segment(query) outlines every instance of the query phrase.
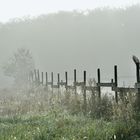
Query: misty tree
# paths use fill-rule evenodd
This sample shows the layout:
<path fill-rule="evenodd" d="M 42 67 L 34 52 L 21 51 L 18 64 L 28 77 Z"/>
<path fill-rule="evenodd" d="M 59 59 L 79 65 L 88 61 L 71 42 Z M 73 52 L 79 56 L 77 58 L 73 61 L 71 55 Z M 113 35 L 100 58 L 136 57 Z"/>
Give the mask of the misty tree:
<path fill-rule="evenodd" d="M 16 50 L 18 51 L 14 53 L 12 57 L 11 57 L 7 63 L 7 64 L 4 65 L 3 70 L 4 68 L 4 73 L 5 75 L 13 78 L 15 82 L 16 85 L 21 87 L 22 85 L 22 87 L 26 85 L 28 78 L 29 73 L 34 69 L 34 61 L 32 56 L 29 50 L 28 49 L 20 48 Z"/>

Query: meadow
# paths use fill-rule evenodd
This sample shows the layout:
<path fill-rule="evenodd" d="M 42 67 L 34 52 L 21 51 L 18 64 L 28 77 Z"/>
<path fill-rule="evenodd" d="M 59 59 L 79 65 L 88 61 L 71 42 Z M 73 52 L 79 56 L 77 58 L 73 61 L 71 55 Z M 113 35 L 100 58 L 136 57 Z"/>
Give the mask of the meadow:
<path fill-rule="evenodd" d="M 87 109 L 85 113 L 83 102 L 82 94 L 76 94 L 72 91 L 67 91 L 60 89 L 52 92 L 50 88 L 47 92 L 45 88 L 40 86 L 41 87 L 31 87 L 25 90 L 9 89 L 1 90 L 0 95 L 0 140 L 140 140 L 140 115 L 135 106 L 135 101 L 136 97 L 134 93 L 129 93 L 122 97 L 121 96 L 118 105 L 114 99 L 109 97 L 105 95 L 99 100 L 96 92 L 89 93 L 87 100 Z"/>

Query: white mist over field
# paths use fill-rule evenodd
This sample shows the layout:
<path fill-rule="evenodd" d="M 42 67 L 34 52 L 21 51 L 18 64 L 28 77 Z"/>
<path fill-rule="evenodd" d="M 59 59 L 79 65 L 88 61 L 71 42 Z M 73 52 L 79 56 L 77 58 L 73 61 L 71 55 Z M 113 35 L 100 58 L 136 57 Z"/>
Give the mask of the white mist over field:
<path fill-rule="evenodd" d="M 140 140 L 140 47 L 140 0 L 0 0 L 0 140 L 61 140 L 90 140 L 94 139 L 99 140 Z"/>
<path fill-rule="evenodd" d="M 94 0 L 82 1 L 77 0 L 75 1 L 47 1 L 43 0 L 39 1 L 31 1 L 33 0 L 19 2 L 18 0 L 11 1 L 6 0 L 1 2 L 0 7 L 0 46 L 1 50 L 0 55 L 0 87 L 8 86 L 12 82 L 11 78 L 4 76 L 2 67 L 7 63 L 8 59 L 11 59 L 14 53 L 19 48 L 24 48 L 29 49 L 35 62 L 35 67 L 41 71 L 48 72 L 49 74 L 53 71 L 55 75 L 54 80 L 56 81 L 58 71 L 61 75 L 62 79 L 64 79 L 64 72 L 68 71 L 69 80 L 73 80 L 73 70 L 76 68 L 78 72 L 79 81 L 83 79 L 83 70 L 87 70 L 87 79 L 92 78 L 97 79 L 97 68 L 101 68 L 101 81 L 110 81 L 110 79 L 114 77 L 113 70 L 114 65 L 118 65 L 118 79 L 120 85 L 133 86 L 136 80 L 135 65 L 132 60 L 132 55 L 135 55 L 139 57 L 139 48 L 140 42 L 139 38 L 140 34 L 140 10 L 139 1 L 135 0 L 113 1 L 108 0 L 104 1 L 102 0 L 98 1 Z"/>

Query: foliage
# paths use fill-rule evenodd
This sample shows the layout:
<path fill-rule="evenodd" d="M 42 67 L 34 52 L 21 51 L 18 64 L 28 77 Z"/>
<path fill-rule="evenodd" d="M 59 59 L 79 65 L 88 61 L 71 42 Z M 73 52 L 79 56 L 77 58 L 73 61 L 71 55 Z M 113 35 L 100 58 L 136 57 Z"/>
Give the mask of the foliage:
<path fill-rule="evenodd" d="M 1 94 L 0 93 L 1 99 L 0 97 L 1 107 L 2 107 L 0 113 L 0 140 L 14 140 L 12 139 L 21 140 L 27 140 L 31 139 L 36 140 L 140 140 L 140 122 L 135 117 L 137 114 L 133 108 L 134 99 L 128 96 L 127 101 L 123 100 L 117 104 L 109 99 L 105 94 L 100 101 L 95 98 L 96 105 L 88 103 L 88 112 L 92 108 L 93 114 L 88 115 L 84 115 L 82 108 L 83 101 L 80 94 L 75 95 L 70 92 L 60 92 L 58 96 L 58 90 L 51 92 L 49 89 L 47 93 L 42 87 L 37 89 L 32 89 L 32 92 L 28 93 L 15 94 L 11 95 L 5 94 L 6 100 L 4 101 Z M 90 108 L 90 104 L 92 107 Z"/>
<path fill-rule="evenodd" d="M 14 78 L 16 84 L 18 84 L 18 86 L 25 85 L 23 84 L 27 83 L 27 75 L 28 75 L 30 71 L 34 69 L 34 62 L 31 54 L 29 50 L 28 49 L 20 48 L 19 48 L 16 53 L 14 53 L 12 57 L 8 62 L 8 63 L 4 65 L 3 70 L 4 68 L 4 73 L 6 76 L 10 76 L 10 77 Z"/>
<path fill-rule="evenodd" d="M 111 140 L 115 139 L 120 140 L 138 140 L 140 137 L 140 125 L 137 125 L 135 121 L 131 124 L 125 124 L 124 122 L 116 121 L 105 121 L 101 119 L 100 120 L 96 119 L 92 119 L 82 115 L 72 115 L 67 112 L 68 111 L 63 111 L 57 108 L 50 110 L 47 114 L 41 115 L 27 116 L 27 115 L 20 117 L 19 116 L 4 118 L 1 117 L 0 120 L 1 125 L 0 126 L 0 139 L 3 140 L 15 139 L 18 140 L 27 140 L 31 139 L 38 140 L 87 140 Z"/>
<path fill-rule="evenodd" d="M 94 102 L 93 100 L 92 102 L 93 98 L 91 98 L 91 105 L 89 107 L 91 111 L 90 115 L 94 118 L 99 118 L 97 119 L 102 118 L 107 119 L 107 120 L 112 118 L 113 112 L 113 105 L 111 101 L 107 95 L 105 95 L 100 99 L 97 97 L 95 97 Z"/>

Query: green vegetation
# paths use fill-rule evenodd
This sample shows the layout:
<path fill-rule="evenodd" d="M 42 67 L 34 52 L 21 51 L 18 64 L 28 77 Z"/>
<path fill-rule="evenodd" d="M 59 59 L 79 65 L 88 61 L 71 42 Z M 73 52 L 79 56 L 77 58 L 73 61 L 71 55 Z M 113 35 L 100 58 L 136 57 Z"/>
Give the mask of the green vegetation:
<path fill-rule="evenodd" d="M 116 140 L 140 140 L 140 127 L 139 116 L 137 112 L 133 108 L 135 96 L 128 94 L 132 96 L 123 97 L 120 101 L 118 105 L 111 99 L 105 95 L 100 102 L 96 96 L 91 98 L 89 93 L 88 100 L 87 112 L 84 116 L 83 109 L 83 101 L 81 95 L 75 95 L 71 93 L 64 93 L 56 92 L 47 94 L 46 91 L 38 88 L 39 89 L 33 90 L 29 89 L 29 93 L 24 91 L 13 95 L 12 93 L 5 93 L 6 100 L 4 101 L 1 94 L 1 98 L 0 103 L 1 103 L 0 120 L 0 140 Z M 90 100 L 94 98 L 94 102 Z"/>
<path fill-rule="evenodd" d="M 87 101 L 84 107 L 83 94 L 75 94 L 71 91 L 64 92 L 62 88 L 51 91 L 49 88 L 48 93 L 45 88 L 36 83 L 29 85 L 28 80 L 25 75 L 34 68 L 34 62 L 29 51 L 25 49 L 19 49 L 10 60 L 8 64 L 4 67 L 5 74 L 14 78 L 16 85 L 16 89 L 12 88 L 10 89 L 0 90 L 0 140 L 140 140 L 140 113 L 136 105 L 136 94 L 128 92 L 128 93 L 119 93 L 119 102 L 117 105 L 114 99 L 105 95 L 101 95 L 103 99 L 99 100 L 97 91 L 87 92 Z M 121 75 L 131 75 L 131 69 L 127 73 L 126 69 L 130 69 L 127 55 L 128 56 L 139 52 L 140 37 L 140 20 L 139 16 L 140 10 L 140 5 L 122 9 L 99 9 L 88 11 L 88 14 L 76 11 L 70 12 L 60 12 L 55 14 L 43 15 L 34 19 L 24 19 L 4 24 L 0 24 L 0 45 L 2 48 L 2 53 L 0 61 L 9 55 L 18 46 L 28 47 L 32 50 L 39 64 L 49 71 L 53 69 L 59 71 L 63 69 L 70 69 L 76 66 L 79 70 L 83 67 L 90 71 L 91 67 L 91 60 L 95 67 L 106 62 L 105 68 L 108 74 L 110 74 L 110 68 L 108 65 L 120 62 L 121 59 L 121 65 L 124 69 Z M 2 77 L 0 80 L 3 83 Z"/>
<path fill-rule="evenodd" d="M 69 140 L 94 139 L 108 139 L 113 135 L 114 131 L 112 128 L 113 124 L 106 122 L 102 120 L 93 120 L 89 118 L 85 117 L 81 115 L 76 116 L 70 115 L 66 112 L 62 112 L 59 110 L 52 110 L 52 111 L 45 115 L 35 116 L 37 117 L 21 118 L 17 118 L 19 117 L 13 118 L 1 119 L 2 124 L 1 127 L 1 133 L 0 131 L 1 136 L 0 139 L 7 139 L 11 138 L 16 139 L 25 139 L 30 140 L 28 139 L 43 140 L 51 140 L 56 139 L 54 140 L 63 139 Z"/>
<path fill-rule="evenodd" d="M 16 139 L 21 140 L 27 140 L 31 139 L 38 140 L 63 140 L 61 139 L 68 140 L 79 140 L 83 139 L 94 140 L 110 140 L 116 137 L 116 139 L 121 140 L 138 140 L 139 137 L 140 139 L 140 134 L 139 130 L 135 126 L 135 122 L 129 123 L 114 121 L 109 122 L 102 119 L 98 120 L 94 120 L 90 118 L 86 117 L 82 115 L 70 115 L 68 112 L 60 110 L 51 110 L 48 114 L 44 114 L 37 116 L 23 117 L 17 117 L 11 118 L 9 117 L 5 119 L 3 118 L 0 119 L 1 123 L 0 138 L 2 140 Z"/>

